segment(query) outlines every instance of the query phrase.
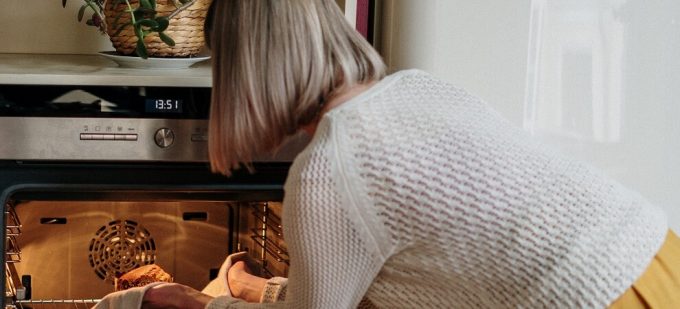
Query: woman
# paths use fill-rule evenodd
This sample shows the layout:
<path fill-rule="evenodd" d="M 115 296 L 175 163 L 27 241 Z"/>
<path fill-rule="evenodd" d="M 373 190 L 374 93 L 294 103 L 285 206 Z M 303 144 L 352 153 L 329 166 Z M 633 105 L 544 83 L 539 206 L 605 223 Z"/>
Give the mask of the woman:
<path fill-rule="evenodd" d="M 530 308 L 679 307 L 678 262 L 680 241 L 669 231 L 663 214 L 646 200 L 585 165 L 573 162 L 541 146 L 501 118 L 479 99 L 419 71 L 400 72 L 386 77 L 380 56 L 347 24 L 333 0 L 223 0 L 212 3 L 209 39 L 213 53 L 214 83 L 210 130 L 210 152 L 213 169 L 227 175 L 244 163 L 246 168 L 256 154 L 273 151 L 290 135 L 303 128 L 314 138 L 293 163 L 285 188 L 283 224 L 292 263 L 285 301 L 272 304 L 251 304 L 231 296 L 210 297 L 179 285 L 161 285 L 150 288 L 144 296 L 146 308 L 175 306 L 219 308 L 355 308 L 364 297 L 379 308 L 409 307 L 414 308 L 526 307 Z M 239 262 L 230 270 L 232 294 L 240 294 L 250 283 L 250 301 L 262 296 L 263 281 L 249 276 Z"/>

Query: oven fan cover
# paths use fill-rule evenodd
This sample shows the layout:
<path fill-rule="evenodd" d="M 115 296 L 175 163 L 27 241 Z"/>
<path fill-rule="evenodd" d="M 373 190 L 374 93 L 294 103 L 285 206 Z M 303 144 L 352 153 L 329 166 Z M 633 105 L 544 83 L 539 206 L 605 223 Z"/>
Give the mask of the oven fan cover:
<path fill-rule="evenodd" d="M 89 262 L 98 277 L 110 283 L 114 283 L 115 279 L 126 272 L 144 265 L 153 264 L 156 258 L 156 249 L 155 242 L 148 231 L 137 222 L 130 220 L 114 220 L 98 229 L 90 243 L 89 250 Z"/>

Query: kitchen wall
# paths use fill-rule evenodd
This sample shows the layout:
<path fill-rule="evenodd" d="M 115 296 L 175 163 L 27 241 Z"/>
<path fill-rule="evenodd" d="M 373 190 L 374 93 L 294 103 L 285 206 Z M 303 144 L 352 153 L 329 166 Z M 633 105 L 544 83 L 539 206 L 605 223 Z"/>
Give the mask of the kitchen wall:
<path fill-rule="evenodd" d="M 467 1 L 457 0 L 428 0 L 418 1 L 386 0 L 384 4 L 386 14 L 383 24 L 383 53 L 392 69 L 419 68 L 435 74 L 484 97 L 517 123 L 521 121 L 522 113 L 524 78 L 526 73 L 527 31 L 529 24 L 529 0 L 508 1 L 488 0 Z"/>
<path fill-rule="evenodd" d="M 105 50 L 112 50 L 111 44 L 106 36 L 101 35 L 94 27 L 87 26 L 82 22 L 77 22 L 77 12 L 83 2 L 79 0 L 68 0 L 66 8 L 62 8 L 62 0 L 1 0 L 0 5 L 0 53 L 47 53 L 70 54 L 81 54 L 94 53 Z"/>
<path fill-rule="evenodd" d="M 680 232 L 680 123 L 677 119 L 680 115 L 680 1 L 670 0 L 645 1 L 641 0 L 533 0 L 497 1 L 429 0 L 419 1 L 385 0 L 383 52 L 392 69 L 421 68 L 464 88 L 486 100 L 513 122 L 555 147 L 595 165 L 666 210 L 671 227 Z"/>

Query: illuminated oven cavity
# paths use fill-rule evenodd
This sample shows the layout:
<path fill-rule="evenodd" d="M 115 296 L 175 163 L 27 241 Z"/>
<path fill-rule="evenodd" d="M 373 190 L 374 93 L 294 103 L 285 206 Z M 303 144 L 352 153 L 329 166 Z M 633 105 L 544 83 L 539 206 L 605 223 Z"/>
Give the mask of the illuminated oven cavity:
<path fill-rule="evenodd" d="M 110 283 L 114 282 L 114 279 L 131 270 L 144 265 L 153 264 L 156 258 L 156 245 L 154 240 L 149 231 L 137 222 L 130 220 L 114 220 L 103 226 L 97 230 L 89 245 L 89 263 L 98 277 Z"/>

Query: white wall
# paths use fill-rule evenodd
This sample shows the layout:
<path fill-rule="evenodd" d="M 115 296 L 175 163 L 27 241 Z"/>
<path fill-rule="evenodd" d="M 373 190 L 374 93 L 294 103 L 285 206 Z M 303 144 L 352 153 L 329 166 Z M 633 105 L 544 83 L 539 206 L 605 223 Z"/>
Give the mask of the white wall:
<path fill-rule="evenodd" d="M 482 97 L 493 104 L 514 122 L 521 123 L 526 69 L 530 0 L 505 1 L 493 0 L 464 1 L 460 0 L 386 0 L 385 7 L 387 12 L 383 45 L 386 60 L 393 69 L 420 68 L 439 76 Z"/>
<path fill-rule="evenodd" d="M 104 50 L 113 50 L 107 37 L 99 34 L 97 30 L 77 21 L 77 13 L 80 6 L 83 2 L 79 0 L 68 0 L 66 8 L 62 8 L 61 0 L 1 0 L 0 5 L 0 53 L 50 53 L 73 54 L 89 54 Z"/>
<path fill-rule="evenodd" d="M 386 32 L 383 44 L 386 59 L 393 69 L 420 68 L 439 76 L 482 97 L 513 122 L 524 127 L 535 135 L 577 157 L 587 160 L 666 210 L 672 228 L 680 232 L 680 120 L 680 30 L 680 1 L 672 0 L 645 1 L 641 0 L 521 0 L 511 1 L 489 0 L 468 1 L 460 0 L 386 0 Z"/>

